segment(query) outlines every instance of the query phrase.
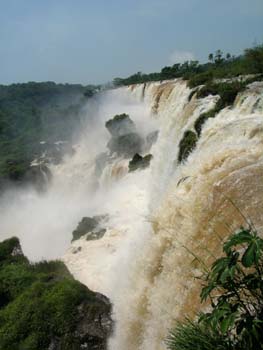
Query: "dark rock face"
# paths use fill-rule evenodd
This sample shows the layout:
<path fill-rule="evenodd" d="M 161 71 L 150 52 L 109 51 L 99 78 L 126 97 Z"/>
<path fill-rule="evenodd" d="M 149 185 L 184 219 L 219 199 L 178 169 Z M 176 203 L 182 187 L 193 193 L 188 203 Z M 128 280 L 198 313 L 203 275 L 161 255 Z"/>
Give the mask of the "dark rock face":
<path fill-rule="evenodd" d="M 75 334 L 76 338 L 80 340 L 81 345 L 80 348 L 90 350 L 106 350 L 107 339 L 111 333 L 112 329 L 111 309 L 111 305 L 109 299 L 101 294 L 95 293 L 92 308 L 89 302 L 84 302 L 78 306 L 77 327 Z"/>
<path fill-rule="evenodd" d="M 81 221 L 79 223 L 77 227 L 73 232 L 73 237 L 72 241 L 76 240 L 83 236 L 87 234 L 86 239 L 87 240 L 94 240 L 102 238 L 106 232 L 106 229 L 101 226 L 106 219 L 106 214 L 101 216 L 87 217 L 83 217 Z"/>
<path fill-rule="evenodd" d="M 107 146 L 109 149 L 111 153 L 115 153 L 119 156 L 123 156 L 123 157 L 127 158 L 131 157 L 134 153 L 138 153 L 141 152 L 143 145 L 143 141 L 141 137 L 136 133 L 128 133 L 130 134 L 123 135 L 116 138 L 112 138 L 108 143 Z"/>
<path fill-rule="evenodd" d="M 133 158 L 129 163 L 129 172 L 131 172 L 139 169 L 143 169 L 147 168 L 150 164 L 151 158 L 152 160 L 152 156 L 153 155 L 149 154 L 144 157 L 143 158 L 140 154 L 136 153 Z"/>
<path fill-rule="evenodd" d="M 151 148 L 154 143 L 156 143 L 156 142 L 158 138 L 159 131 L 157 130 L 155 131 L 154 131 L 148 134 L 146 138 L 146 148 L 149 149 Z"/>
<path fill-rule="evenodd" d="M 134 123 L 127 114 L 123 114 L 117 115 L 113 118 L 107 121 L 105 125 L 108 130 L 113 138 L 136 132 L 136 128 Z"/>
<path fill-rule="evenodd" d="M 73 335 L 74 341 L 74 346 L 72 343 L 72 350 L 84 349 L 91 350 L 107 350 L 107 340 L 111 333 L 113 326 L 113 322 L 111 318 L 111 304 L 108 298 L 101 294 L 97 293 L 93 293 L 92 297 L 89 302 L 85 301 L 80 304 L 77 308 L 77 314 L 75 317 L 75 322 L 77 325 Z M 64 345 L 60 338 L 54 337 L 51 341 L 48 350 L 64 350 Z"/>
<path fill-rule="evenodd" d="M 135 153 L 141 152 L 144 142 L 140 135 L 136 131 L 136 127 L 134 123 L 127 114 L 120 114 L 122 115 L 117 115 L 113 118 L 107 121 L 105 125 L 111 135 L 111 138 L 107 145 L 108 149 L 109 149 L 111 154 L 115 153 L 117 156 L 121 156 L 125 158 L 131 157 Z"/>

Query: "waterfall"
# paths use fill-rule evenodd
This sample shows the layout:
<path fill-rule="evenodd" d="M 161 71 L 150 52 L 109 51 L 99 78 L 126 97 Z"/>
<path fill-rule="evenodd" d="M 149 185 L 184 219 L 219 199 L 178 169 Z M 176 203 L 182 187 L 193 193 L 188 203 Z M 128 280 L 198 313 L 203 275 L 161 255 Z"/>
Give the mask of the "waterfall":
<path fill-rule="evenodd" d="M 114 299 L 117 324 L 116 333 L 110 343 L 112 349 L 126 349 L 157 350 L 166 349 L 163 341 L 175 321 L 186 316 L 191 317 L 200 309 L 199 300 L 200 284 L 196 278 L 202 274 L 202 266 L 200 260 L 208 266 L 221 251 L 221 241 L 231 232 L 245 224 L 245 220 L 251 219 L 260 233 L 262 232 L 263 186 L 262 182 L 263 168 L 263 130 L 262 117 L 263 105 L 262 84 L 254 84 L 245 92 L 238 96 L 233 107 L 224 109 L 213 119 L 208 120 L 204 127 L 196 148 L 183 165 L 175 164 L 178 151 L 178 144 L 185 130 L 191 129 L 196 118 L 203 111 L 211 108 L 215 102 L 212 97 L 200 100 L 193 99 L 189 104 L 187 98 L 189 92 L 182 81 L 149 87 L 146 96 L 152 104 L 159 98 L 157 115 L 161 122 L 161 131 L 159 140 L 155 147 L 155 154 L 152 166 L 152 182 L 150 203 L 154 206 L 150 211 L 151 231 L 145 236 L 141 238 L 140 247 L 127 265 L 129 271 L 124 273 L 129 279 L 118 291 Z"/>
<path fill-rule="evenodd" d="M 195 148 L 184 162 L 178 163 L 179 144 L 186 130 L 194 130 L 194 123 L 201 114 L 213 108 L 218 100 L 219 96 L 210 96 L 200 99 L 193 96 L 185 81 L 180 79 L 172 81 L 141 84 L 117 89 L 102 93 L 87 105 L 88 121 L 74 147 L 74 153 L 65 157 L 62 163 L 51 167 L 52 181 L 47 192 L 40 194 L 30 189 L 8 191 L 0 204 L 2 216 L 0 224 L 1 239 L 14 234 L 20 238 L 25 253 L 32 259 L 61 257 L 75 277 L 92 289 L 107 295 L 113 303 L 113 316 L 116 322 L 115 331 L 109 342 L 109 350 L 165 350 L 164 340 L 175 321 L 186 316 L 192 317 L 200 308 L 199 300 L 200 284 L 198 278 L 202 272 L 202 264 L 209 265 L 221 252 L 222 240 L 247 220 L 252 220 L 258 231 L 262 233 L 263 209 L 263 83 L 254 83 L 238 95 L 232 107 L 227 107 L 205 123 Z M 128 171 L 129 159 L 110 154 L 99 176 L 95 176 L 96 160 L 99 154 L 108 151 L 106 146 L 110 137 L 105 128 L 105 122 L 113 116 L 121 113 L 127 113 L 134 122 L 141 137 L 145 139 L 151 131 L 159 130 L 158 138 L 149 151 L 153 156 L 149 168 L 132 172 Z M 83 237 L 71 243 L 72 233 L 83 216 L 107 215 L 105 226 L 106 232 L 101 239 L 89 241 Z"/>
<path fill-rule="evenodd" d="M 111 225 L 103 239 L 93 242 L 78 241 L 73 244 L 64 258 L 72 272 L 86 284 L 109 295 L 114 305 L 114 315 L 116 322 L 115 332 L 109 343 L 110 350 L 165 350 L 164 340 L 175 321 L 186 316 L 192 317 L 200 308 L 199 300 L 200 284 L 196 278 L 200 276 L 202 272 L 200 261 L 208 266 L 220 253 L 222 240 L 247 220 L 252 220 L 258 230 L 262 231 L 263 213 L 263 186 L 261 181 L 263 173 L 263 112 L 263 83 L 254 83 L 245 91 L 238 95 L 233 106 L 224 109 L 214 118 L 208 120 L 204 126 L 196 147 L 183 164 L 177 162 L 179 144 L 186 130 L 193 130 L 194 123 L 201 113 L 207 112 L 214 107 L 219 97 L 212 95 L 199 100 L 193 96 L 189 102 L 190 90 L 183 80 L 162 83 L 151 83 L 124 88 L 138 101 L 143 101 L 151 110 L 151 115 L 142 116 L 147 124 L 149 117 L 155 120 L 159 130 L 158 140 L 151 150 L 153 159 L 149 169 L 132 174 L 124 174 L 117 184 L 127 195 L 129 203 L 137 206 L 136 217 L 128 205 L 111 220 Z M 73 255 L 71 249 L 80 245 L 82 249 L 78 256 Z M 116 206 L 120 198 L 115 197 L 114 202 Z"/>

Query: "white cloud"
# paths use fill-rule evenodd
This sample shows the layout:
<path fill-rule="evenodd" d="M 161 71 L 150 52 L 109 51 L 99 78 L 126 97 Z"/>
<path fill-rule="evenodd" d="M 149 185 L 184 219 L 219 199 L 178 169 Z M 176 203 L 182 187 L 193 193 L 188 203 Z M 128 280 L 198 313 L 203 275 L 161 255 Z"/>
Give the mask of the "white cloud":
<path fill-rule="evenodd" d="M 188 51 L 186 51 L 174 50 L 169 57 L 169 63 L 172 64 L 178 63 L 182 63 L 186 61 L 188 61 L 195 60 L 195 56 L 192 52 Z"/>

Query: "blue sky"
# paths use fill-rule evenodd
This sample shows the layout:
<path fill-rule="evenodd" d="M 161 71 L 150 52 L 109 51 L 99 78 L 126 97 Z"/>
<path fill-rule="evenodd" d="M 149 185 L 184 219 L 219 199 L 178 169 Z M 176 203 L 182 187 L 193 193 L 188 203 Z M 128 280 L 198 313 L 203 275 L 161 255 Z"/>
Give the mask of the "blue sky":
<path fill-rule="evenodd" d="M 31 81 L 50 81 L 74 83 L 100 83 L 109 81 L 118 76 L 123 77 L 138 71 L 148 72 L 158 71 L 164 66 L 186 59 L 206 60 L 208 53 L 220 48 L 225 52 L 240 54 L 244 48 L 252 46 L 255 42 L 259 44 L 263 42 L 263 0 L 0 0 L 0 84 Z"/>

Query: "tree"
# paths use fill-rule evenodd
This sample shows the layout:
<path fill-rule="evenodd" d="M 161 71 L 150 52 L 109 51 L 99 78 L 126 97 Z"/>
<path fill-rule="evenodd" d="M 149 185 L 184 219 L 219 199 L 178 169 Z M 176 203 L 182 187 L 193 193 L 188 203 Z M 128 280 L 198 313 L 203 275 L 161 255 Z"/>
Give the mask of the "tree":
<path fill-rule="evenodd" d="M 223 52 L 219 49 L 215 52 L 215 56 L 214 61 L 217 65 L 219 65 L 224 61 L 223 56 Z"/>

